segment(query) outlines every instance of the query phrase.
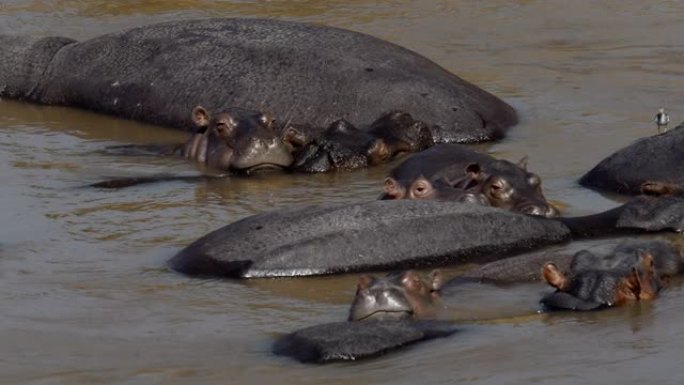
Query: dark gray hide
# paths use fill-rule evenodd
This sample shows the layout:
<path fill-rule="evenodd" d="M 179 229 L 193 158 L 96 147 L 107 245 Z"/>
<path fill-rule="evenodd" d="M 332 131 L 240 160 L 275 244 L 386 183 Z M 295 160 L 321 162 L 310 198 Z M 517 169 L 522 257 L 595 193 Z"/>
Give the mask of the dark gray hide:
<path fill-rule="evenodd" d="M 400 200 L 402 201 L 376 201 L 352 204 L 321 205 L 280 210 L 248 217 L 210 233 L 184 249 L 169 261 L 169 267 L 179 272 L 194 275 L 226 277 L 268 277 L 318 275 L 376 270 L 417 268 L 498 259 L 515 252 L 520 252 L 569 240 L 569 230 L 558 221 L 527 216 L 489 207 L 450 202 Z"/>
<path fill-rule="evenodd" d="M 358 126 L 372 122 L 385 112 L 398 109 L 408 112 L 416 119 L 437 125 L 433 133 L 436 141 L 478 142 L 502 137 L 506 129 L 517 122 L 515 111 L 496 97 L 450 73 L 426 58 L 401 47 L 367 35 L 335 28 L 275 20 L 245 19 L 212 19 L 195 21 L 178 21 L 137 28 L 67 45 L 56 51 L 56 43 L 65 44 L 64 40 L 47 41 L 0 36 L 0 91 L 0 95 L 41 103 L 79 107 L 120 117 L 185 129 L 191 127 L 190 112 L 198 103 L 212 111 L 238 107 L 267 112 L 280 119 L 326 127 L 336 119 L 345 119 Z"/>
<path fill-rule="evenodd" d="M 438 321 L 363 321 L 361 322 L 339 322 L 319 325 L 302 329 L 287 335 L 276 341 L 273 347 L 273 352 L 278 355 L 290 356 L 302 362 L 324 363 L 334 361 L 356 360 L 379 355 L 391 350 L 410 344 L 430 339 L 449 336 L 458 330 L 450 323 Z"/>
<path fill-rule="evenodd" d="M 684 124 L 680 124 L 678 127 L 661 135 L 652 136 L 640 139 L 628 146 L 619 150 L 602 161 L 580 179 L 580 184 L 586 187 L 626 194 L 639 194 L 641 186 L 644 182 L 651 181 L 665 182 L 677 185 L 684 185 Z"/>

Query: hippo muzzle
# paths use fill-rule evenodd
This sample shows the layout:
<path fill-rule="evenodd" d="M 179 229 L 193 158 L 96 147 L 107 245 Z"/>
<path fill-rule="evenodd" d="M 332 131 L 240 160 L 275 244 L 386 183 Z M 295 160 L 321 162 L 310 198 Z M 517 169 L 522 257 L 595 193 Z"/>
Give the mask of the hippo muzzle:
<path fill-rule="evenodd" d="M 230 170 L 239 173 L 244 173 L 248 174 L 265 169 L 281 169 L 289 167 L 293 162 L 293 157 L 289 147 L 279 138 L 275 137 L 269 138 L 262 138 L 254 137 L 250 139 L 248 144 L 240 148 L 234 153 L 230 162 Z"/>

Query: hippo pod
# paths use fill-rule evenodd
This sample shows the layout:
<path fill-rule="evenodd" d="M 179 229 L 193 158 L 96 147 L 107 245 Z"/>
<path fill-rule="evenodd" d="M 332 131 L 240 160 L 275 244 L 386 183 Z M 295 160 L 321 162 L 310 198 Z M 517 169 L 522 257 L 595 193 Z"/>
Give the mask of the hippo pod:
<path fill-rule="evenodd" d="M 676 192 L 681 194 L 684 183 L 684 153 L 680 150 L 684 145 L 684 124 L 680 124 L 678 127 L 663 134 L 640 139 L 606 158 L 581 178 L 579 183 L 585 187 L 625 194 L 635 194 L 644 193 L 660 194 Z"/>
<path fill-rule="evenodd" d="M 400 153 L 419 151 L 434 144 L 426 123 L 414 120 L 409 114 L 396 111 L 385 114 L 371 124 L 367 130 L 360 130 L 344 120 L 338 120 L 325 130 L 307 125 L 290 124 L 278 124 L 276 120 L 262 113 L 236 108 L 227 109 L 212 117 L 202 106 L 196 106 L 192 113 L 196 131 L 183 147 L 181 153 L 186 159 L 190 159 L 214 169 L 244 173 L 249 173 L 262 168 L 285 168 L 300 172 L 325 172 L 338 169 L 349 170 L 385 162 Z"/>
<path fill-rule="evenodd" d="M 105 35 L 80 42 L 60 37 L 39 38 L 15 36 L 0 36 L 0 96 L 44 104 L 78 107 L 119 117 L 183 129 L 191 125 L 187 112 L 199 103 L 214 112 L 236 107 L 255 111 L 266 110 L 285 121 L 302 122 L 317 127 L 327 127 L 335 120 L 344 119 L 355 125 L 371 122 L 383 113 L 396 110 L 406 111 L 419 120 L 429 122 L 432 136 L 438 142 L 478 142 L 502 138 L 507 128 L 518 122 L 515 111 L 500 99 L 450 73 L 430 60 L 401 47 L 364 34 L 331 27 L 275 20 L 233 18 L 166 22 Z"/>
<path fill-rule="evenodd" d="M 392 170 L 389 177 L 384 181 L 384 192 L 379 199 L 429 199 L 468 202 L 497 207 L 526 214 L 548 217 L 558 217 L 558 211 L 546 201 L 541 188 L 541 179 L 537 174 L 527 171 L 527 159 L 523 158 L 517 163 L 495 159 L 490 156 L 456 144 L 441 144 L 414 155 Z"/>

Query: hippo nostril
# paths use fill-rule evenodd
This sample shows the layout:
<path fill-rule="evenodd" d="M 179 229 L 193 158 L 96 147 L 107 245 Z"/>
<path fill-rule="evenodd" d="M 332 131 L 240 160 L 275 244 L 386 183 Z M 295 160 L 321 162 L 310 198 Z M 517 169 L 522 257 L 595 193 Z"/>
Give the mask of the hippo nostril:
<path fill-rule="evenodd" d="M 527 205 L 529 206 L 522 207 L 520 211 L 522 213 L 527 215 L 540 216 L 544 216 L 545 214 L 545 210 L 538 206 L 532 205 Z"/>

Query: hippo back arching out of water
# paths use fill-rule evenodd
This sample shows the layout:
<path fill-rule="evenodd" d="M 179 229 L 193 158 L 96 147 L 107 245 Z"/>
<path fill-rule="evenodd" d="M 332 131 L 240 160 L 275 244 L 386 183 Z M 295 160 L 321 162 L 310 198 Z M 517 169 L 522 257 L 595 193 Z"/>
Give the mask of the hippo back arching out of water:
<path fill-rule="evenodd" d="M 191 21 L 177 21 L 142 27 L 78 42 L 68 39 L 0 36 L 0 96 L 46 104 L 74 106 L 125 118 L 184 129 L 191 126 L 188 112 L 199 103 L 212 112 L 234 107 L 267 112 L 283 122 L 290 121 L 326 127 L 335 120 L 344 119 L 355 125 L 371 122 L 387 111 L 402 110 L 432 126 L 435 141 L 477 142 L 501 138 L 508 127 L 518 122 L 515 111 L 501 100 L 452 74 L 426 58 L 401 47 L 364 34 L 336 28 L 275 20 L 245 19 L 210 19 Z"/>
<path fill-rule="evenodd" d="M 638 194 L 642 192 L 656 193 L 664 186 L 669 186 L 669 189 L 681 193 L 684 185 L 684 140 L 684 124 L 680 124 L 678 127 L 663 134 L 639 139 L 628 146 L 619 150 L 603 160 L 581 178 L 579 183 L 586 187 L 626 194 Z"/>

